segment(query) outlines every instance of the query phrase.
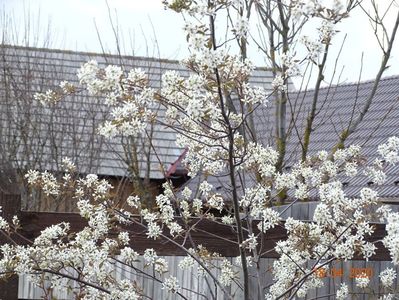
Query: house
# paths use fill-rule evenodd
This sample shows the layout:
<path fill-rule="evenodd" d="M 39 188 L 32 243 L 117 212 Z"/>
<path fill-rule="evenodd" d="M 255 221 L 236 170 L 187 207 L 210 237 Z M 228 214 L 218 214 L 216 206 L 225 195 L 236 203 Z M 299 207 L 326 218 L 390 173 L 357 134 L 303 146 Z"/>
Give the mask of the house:
<path fill-rule="evenodd" d="M 90 96 L 83 91 L 54 105 L 44 106 L 34 101 L 33 96 L 35 92 L 41 92 L 58 87 L 60 82 L 65 80 L 75 83 L 79 82 L 76 74 L 81 65 L 90 60 L 95 60 L 102 66 L 113 64 L 120 65 L 126 70 L 142 68 L 149 75 L 149 85 L 154 88 L 160 88 L 162 73 L 168 70 L 175 70 L 185 77 L 189 76 L 189 71 L 177 61 L 162 59 L 45 49 L 5 45 L 0 45 L 0 67 L 2 74 L 0 84 L 0 159 L 4 179 L 0 187 L 3 191 L 9 193 L 13 185 L 13 192 L 27 192 L 20 179 L 28 169 L 48 170 L 60 173 L 62 159 L 67 156 L 74 161 L 80 174 L 94 173 L 111 181 L 118 191 L 123 191 L 121 198 L 131 193 L 134 188 L 132 181 L 144 181 L 149 187 L 150 193 L 154 195 L 159 193 L 166 174 L 178 183 L 184 181 L 185 173 L 183 169 L 177 169 L 172 165 L 184 151 L 175 145 L 175 133 L 170 129 L 160 125 L 155 125 L 150 128 L 151 141 L 147 138 L 126 139 L 122 138 L 107 139 L 97 134 L 97 127 L 109 118 L 110 108 L 104 104 L 101 97 Z M 270 89 L 272 77 L 270 70 L 260 68 L 255 71 L 250 83 Z M 31 203 L 24 208 L 32 210 L 69 210 L 73 207 L 69 204 L 59 205 L 55 208 L 41 203 Z M 10 184 L 10 177 L 14 177 L 14 185 Z"/>

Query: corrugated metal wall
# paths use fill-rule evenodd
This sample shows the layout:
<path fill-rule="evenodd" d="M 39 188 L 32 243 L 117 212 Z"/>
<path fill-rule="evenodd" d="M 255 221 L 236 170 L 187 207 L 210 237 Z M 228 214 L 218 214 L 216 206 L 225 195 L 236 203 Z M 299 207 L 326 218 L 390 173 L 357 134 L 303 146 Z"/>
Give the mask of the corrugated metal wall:
<path fill-rule="evenodd" d="M 224 299 L 222 293 L 217 289 L 212 281 L 208 277 L 205 281 L 204 277 L 198 277 L 196 273 L 190 270 L 181 270 L 178 266 L 179 262 L 185 257 L 179 256 L 164 256 L 163 258 L 168 262 L 169 268 L 169 272 L 164 276 L 172 275 L 178 278 L 179 284 L 182 288 L 181 293 L 189 299 L 197 300 L 212 299 L 216 295 L 218 300 Z M 117 280 L 128 279 L 132 281 L 136 281 L 139 287 L 143 289 L 145 295 L 153 299 L 177 299 L 181 298 L 162 289 L 162 284 L 158 282 L 140 274 L 130 268 L 124 267 L 120 263 L 116 263 L 113 273 Z M 42 299 L 44 295 L 41 289 L 37 288 L 34 284 L 29 281 L 27 276 L 20 276 L 19 281 L 19 288 L 18 297 L 21 299 Z M 61 290 L 57 290 L 53 295 L 56 299 L 74 299 L 73 295 L 65 289 Z M 143 258 L 135 264 L 136 268 L 152 275 L 159 279 L 160 277 L 154 273 L 152 269 L 144 266 Z M 237 299 L 242 299 L 242 292 L 235 284 L 230 288 L 236 295 Z M 71 282 L 71 286 L 77 286 L 76 283 Z M 219 272 L 215 271 L 215 275 L 219 277 Z M 215 265 L 220 265 L 220 262 L 215 261 Z M 230 258 L 230 261 L 235 260 Z"/>
<path fill-rule="evenodd" d="M 322 297 L 322 299 L 335 299 L 334 295 L 342 282 L 347 283 L 351 291 L 362 293 L 360 289 L 356 288 L 355 279 L 351 278 L 359 269 L 366 268 L 372 272 L 370 279 L 370 285 L 367 290 L 377 295 L 383 291 L 379 286 L 379 282 L 378 273 L 388 267 L 393 267 L 390 262 L 347 261 L 347 262 L 336 262 L 333 267 L 337 270 L 342 270 L 342 273 L 328 274 L 322 281 L 326 284 L 321 288 L 311 291 L 305 299 L 313 299 Z M 178 268 L 178 263 L 185 257 L 177 256 L 164 257 L 169 265 L 169 274 L 177 276 L 180 285 L 184 288 L 181 292 L 189 299 L 197 300 L 212 299 L 216 299 L 220 300 L 224 299 L 222 293 L 216 288 L 211 279 L 205 280 L 201 277 L 197 276 L 195 271 L 183 271 Z M 161 284 L 129 270 L 117 264 L 113 271 L 117 280 L 124 279 L 135 280 L 147 296 L 154 300 L 165 299 L 181 299 L 179 296 L 169 293 L 162 289 Z M 263 299 L 268 286 L 272 283 L 272 278 L 271 269 L 275 260 L 263 258 L 260 263 L 261 284 L 264 290 L 259 291 L 257 280 L 251 280 L 251 292 L 253 299 Z M 21 276 L 19 282 L 19 292 L 18 294 L 20 299 L 42 299 L 43 293 L 31 283 L 28 281 L 26 276 Z M 59 290 L 52 295 L 57 299 L 74 299 L 73 295 L 64 290 Z M 230 290 L 234 295 L 234 299 L 243 299 L 243 294 L 239 287 L 234 284 Z M 364 300 L 377 298 L 369 295 L 359 294 L 350 298 L 355 299 L 359 299 Z M 142 260 L 135 265 L 139 269 L 148 272 L 148 268 L 145 268 Z M 256 270 L 253 268 L 250 274 L 255 274 Z M 214 275 L 219 276 L 218 271 Z M 395 281 L 395 287 L 399 283 Z M 399 267 L 395 269 L 399 272 Z M 232 257 L 230 261 L 235 260 Z"/>

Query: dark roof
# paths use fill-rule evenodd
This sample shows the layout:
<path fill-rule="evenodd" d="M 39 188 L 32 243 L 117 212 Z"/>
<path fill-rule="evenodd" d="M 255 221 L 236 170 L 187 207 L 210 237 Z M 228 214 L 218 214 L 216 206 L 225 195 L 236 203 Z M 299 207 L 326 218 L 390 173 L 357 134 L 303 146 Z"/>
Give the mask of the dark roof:
<path fill-rule="evenodd" d="M 372 89 L 374 80 L 358 83 L 346 84 L 320 89 L 319 101 L 325 105 L 316 119 L 315 125 L 316 131 L 311 135 L 310 156 L 321 150 L 330 150 L 337 143 L 339 134 L 348 124 L 352 116 L 356 119 Z M 370 163 L 378 156 L 377 151 L 378 145 L 386 142 L 389 137 L 399 134 L 399 76 L 385 77 L 380 82 L 377 92 L 369 109 L 362 122 L 353 134 L 348 139 L 344 146 L 355 144 L 362 146 L 362 153 Z M 350 196 L 358 195 L 361 188 L 370 185 L 379 192 L 381 198 L 399 198 L 399 166 L 387 168 L 387 182 L 381 186 L 374 186 L 367 176 L 361 174 L 349 180 L 344 180 L 346 193 Z M 293 155 L 293 160 L 299 156 L 298 140 L 293 135 L 288 146 L 288 153 Z M 300 93 L 298 97 L 304 97 L 304 103 L 308 108 L 314 94 L 313 90 L 304 93 Z M 298 119 L 297 124 L 302 125 L 306 121 L 303 113 Z M 302 133 L 305 126 L 300 126 Z"/>
<path fill-rule="evenodd" d="M 67 98 L 51 108 L 43 107 L 32 100 L 34 93 L 57 87 L 61 81 L 66 80 L 77 83 L 76 73 L 82 64 L 94 58 L 101 66 L 112 64 L 122 65 L 124 69 L 141 68 L 149 74 L 150 85 L 155 88 L 160 87 L 162 73 L 168 70 L 175 70 L 185 77 L 189 76 L 189 71 L 177 61 L 173 60 L 130 56 L 108 55 L 93 53 L 4 45 L 0 45 L 0 69 L 2 73 L 0 81 L 0 143 L 3 160 L 13 160 L 13 164 L 20 168 L 49 169 L 57 171 L 62 158 L 66 156 L 75 160 L 81 173 L 95 173 L 103 175 L 122 176 L 127 175 L 127 166 L 124 160 L 126 156 L 122 145 L 126 145 L 126 140 L 119 138 L 108 140 L 96 134 L 97 127 L 108 117 L 109 107 L 105 106 L 100 97 L 93 97 L 84 93 Z M 135 141 L 139 154 L 138 160 L 141 178 L 149 171 L 149 178 L 164 178 L 160 162 L 164 165 L 166 170 L 179 156 L 183 151 L 175 145 L 175 135 L 170 129 L 155 124 L 153 135 L 153 142 L 157 155 L 151 149 L 146 138 Z M 255 69 L 251 82 L 256 85 L 270 87 L 271 72 L 264 68 Z"/>
<path fill-rule="evenodd" d="M 319 112 L 314 123 L 315 130 L 311 136 L 309 151 L 309 155 L 314 155 L 319 151 L 324 150 L 329 151 L 337 143 L 339 134 L 348 123 L 352 115 L 356 118 L 371 91 L 374 80 L 357 83 L 341 84 L 320 89 L 318 105 Z M 377 149 L 379 145 L 387 141 L 388 137 L 399 134 L 399 76 L 385 77 L 380 82 L 377 92 L 368 112 L 357 130 L 350 136 L 345 145 L 357 144 L 362 146 L 362 154 L 371 162 L 377 157 Z M 356 196 L 362 187 L 371 186 L 379 192 L 380 197 L 385 198 L 389 201 L 393 198 L 399 198 L 399 166 L 387 168 L 387 182 L 381 186 L 375 186 L 363 173 L 351 179 L 342 178 L 345 185 L 345 190 L 348 196 Z M 288 110 L 288 117 L 293 111 L 297 117 L 295 122 L 300 136 L 303 136 L 307 116 L 314 94 L 314 89 L 305 92 L 295 93 L 290 93 L 290 98 L 293 108 Z M 274 107 L 272 103 L 267 110 L 261 110 L 255 120 L 259 128 L 258 132 L 259 142 L 268 145 L 273 145 L 274 126 L 275 114 Z M 287 160 L 285 167 L 287 168 L 301 157 L 301 150 L 297 132 L 292 130 L 287 146 L 286 156 Z M 208 176 L 208 181 L 220 190 L 228 190 L 228 178 L 222 176 L 218 178 Z M 192 179 L 190 184 L 193 188 L 197 184 L 200 177 Z M 248 186 L 252 185 L 254 180 L 250 178 L 246 178 Z"/>

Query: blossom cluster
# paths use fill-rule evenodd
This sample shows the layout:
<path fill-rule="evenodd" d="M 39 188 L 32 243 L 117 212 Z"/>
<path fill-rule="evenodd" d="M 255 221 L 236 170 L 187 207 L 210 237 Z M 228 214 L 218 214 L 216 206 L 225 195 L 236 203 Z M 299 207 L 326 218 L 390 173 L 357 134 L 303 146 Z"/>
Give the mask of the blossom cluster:
<path fill-rule="evenodd" d="M 311 189 L 316 189 L 320 201 L 315 210 L 312 222 L 299 221 L 292 218 L 286 220 L 285 227 L 289 234 L 287 240 L 278 242 L 276 249 L 281 255 L 279 260 L 274 263 L 274 273 L 276 281 L 270 288 L 267 298 L 272 299 L 281 295 L 296 281 L 300 282 L 307 273 L 312 274 L 311 270 L 307 269 L 307 264 L 309 260 L 317 261 L 321 263 L 332 259 L 337 260 L 349 260 L 359 256 L 367 260 L 375 254 L 376 246 L 371 242 L 367 241 L 367 237 L 375 231 L 370 223 L 376 219 L 382 219 L 387 221 L 387 230 L 388 234 L 384 239 L 385 246 L 390 250 L 393 261 L 397 265 L 397 226 L 398 214 L 390 212 L 389 208 L 379 204 L 377 192 L 370 188 L 363 188 L 357 198 L 350 198 L 346 196 L 343 186 L 340 180 L 340 176 L 355 176 L 361 167 L 358 163 L 361 156 L 360 148 L 354 146 L 334 152 L 333 161 L 328 159 L 326 153 L 320 152 L 317 160 L 310 160 L 295 166 L 291 172 L 277 176 L 276 181 L 278 188 L 294 189 L 298 190 L 298 179 L 301 179 L 307 197 Z M 393 157 L 392 153 L 397 153 L 399 146 L 394 142 L 397 138 L 390 138 L 387 143 L 379 146 L 379 153 L 384 157 Z M 298 293 L 306 294 L 308 290 L 319 287 L 321 283 L 314 277 L 304 282 Z M 396 276 L 392 269 L 388 269 L 381 277 L 383 285 L 389 285 Z M 360 276 L 355 279 L 359 288 L 366 288 L 370 280 L 365 276 Z M 337 293 L 338 298 L 343 299 L 348 293 L 348 289 L 345 284 Z M 352 171 L 348 173 L 348 163 Z M 373 165 L 365 168 L 371 169 L 375 167 Z M 303 239 L 304 234 L 307 238 L 305 243 Z M 392 161 L 386 161 L 386 165 Z M 295 196 L 299 196 L 296 191 Z"/>
<path fill-rule="evenodd" d="M 57 181 L 54 175 L 51 173 L 47 171 L 41 172 L 34 170 L 29 170 L 25 176 L 25 179 L 26 177 L 28 183 L 32 185 L 41 185 L 43 191 L 45 195 L 50 196 L 56 196 L 59 194 L 60 186 Z"/>

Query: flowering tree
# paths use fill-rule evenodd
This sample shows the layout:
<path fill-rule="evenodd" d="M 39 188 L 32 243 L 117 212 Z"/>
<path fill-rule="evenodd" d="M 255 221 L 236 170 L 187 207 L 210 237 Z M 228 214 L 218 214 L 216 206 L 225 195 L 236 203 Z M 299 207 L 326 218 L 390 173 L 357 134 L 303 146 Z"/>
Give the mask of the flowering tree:
<path fill-rule="evenodd" d="M 139 299 L 147 297 L 136 283 L 126 280 L 119 281 L 109 273 L 117 261 L 133 272 L 144 272 L 135 266 L 139 256 L 129 236 L 129 225 L 141 226 L 149 239 L 161 239 L 173 244 L 187 255 L 178 267 L 195 271 L 201 277 L 214 283 L 228 300 L 236 296 L 228 287 L 235 284 L 243 291 L 243 299 L 251 299 L 250 281 L 261 276 L 259 260 L 264 254 L 262 241 L 271 229 L 281 225 L 287 232 L 287 239 L 277 241 L 275 251 L 280 255 L 273 267 L 273 285 L 255 279 L 258 291 L 265 291 L 265 299 L 292 299 L 303 296 L 324 284 L 316 273 L 336 261 L 357 258 L 369 259 L 376 251 L 375 243 L 367 240 L 375 229 L 371 222 L 378 220 L 387 222 L 387 234 L 383 241 L 391 256 L 393 265 L 399 264 L 399 244 L 398 239 L 399 215 L 380 203 L 376 192 L 368 187 L 363 188 L 357 198 L 350 198 L 345 195 L 341 179 L 365 172 L 377 185 L 385 182 L 384 167 L 399 162 L 399 138 L 393 137 L 377 148 L 381 158 L 365 164 L 359 146 L 342 147 L 345 139 L 356 126 L 345 131 L 334 150 L 320 152 L 312 158 L 307 155 L 309 143 L 304 145 L 302 159 L 286 172 L 281 169 L 286 131 L 285 108 L 288 100 L 290 76 L 299 76 L 304 63 L 318 65 L 317 86 L 321 84 L 326 55 L 334 32 L 334 25 L 342 20 L 359 3 L 351 1 L 345 6 L 336 0 L 331 8 L 318 1 L 199 1 L 177 0 L 165 5 L 185 14 L 189 21 L 185 26 L 191 55 L 183 62 L 192 72 L 187 79 L 172 71 L 164 73 L 160 91 L 150 87 L 145 73 L 138 69 L 125 71 L 115 65 L 101 69 L 93 60 L 82 66 L 78 73 L 80 84 L 91 94 L 104 95 L 112 110 L 112 118 L 99 128 L 99 133 L 110 138 L 117 136 L 146 136 L 148 127 L 155 123 L 170 127 L 177 133 L 177 145 L 188 150 L 184 161 L 192 177 L 200 173 L 228 177 L 229 191 L 223 194 L 205 180 L 200 183 L 198 193 L 187 187 L 178 193 L 168 181 L 164 184 L 164 192 L 156 198 L 157 207 L 153 209 L 143 208 L 140 198 L 133 195 L 128 198 L 129 209 L 124 210 L 116 206 L 110 194 L 111 185 L 93 174 L 76 179 L 75 166 L 67 159 L 63 160 L 65 174 L 60 182 L 48 172 L 30 171 L 25 176 L 32 188 L 40 188 L 48 196 L 56 198 L 72 192 L 81 216 L 87 220 L 87 225 L 79 232 L 70 232 L 70 224 L 64 222 L 47 228 L 33 242 L 23 246 L 15 242 L 20 226 L 17 217 L 10 222 L 0 218 L 0 231 L 10 239 L 10 243 L 1 246 L 0 272 L 5 276 L 12 274 L 27 274 L 51 297 L 51 289 L 69 284 L 66 280 L 77 281 L 73 291 L 77 299 Z M 254 68 L 246 56 L 249 33 L 248 19 L 253 11 L 259 14 L 269 33 L 270 43 L 276 43 L 269 53 L 275 75 L 272 93 L 247 83 Z M 215 224 L 230 227 L 236 237 L 232 243 L 240 254 L 234 264 L 216 252 L 209 251 L 206 245 L 197 244 L 192 235 L 204 220 Z M 282 192 L 291 196 L 291 204 L 308 198 L 311 193 L 316 193 L 320 201 L 311 220 L 307 222 L 289 218 L 283 222 L 280 214 L 271 207 Z M 278 120 L 276 149 L 266 145 L 254 135 L 253 113 L 269 105 L 272 100 L 276 101 Z M 162 283 L 164 289 L 184 299 L 189 299 L 189 291 L 177 281 L 176 274 L 169 274 L 167 262 L 152 249 L 146 249 L 143 256 L 147 266 L 152 266 L 158 275 L 148 277 Z M 70 83 L 63 83 L 59 90 L 36 95 L 36 100 L 52 105 L 79 90 Z M 391 300 L 396 291 L 392 285 L 396 275 L 391 267 L 379 273 L 384 292 L 379 296 Z M 313 41 L 299 36 L 298 28 L 313 19 L 321 21 L 319 40 Z M 216 29 L 219 16 L 225 16 L 232 24 L 231 36 L 225 35 L 220 39 Z M 383 31 L 388 42 L 381 68 L 385 69 L 397 28 L 397 21 L 391 35 Z M 303 60 L 294 59 L 296 39 L 303 39 L 308 52 Z M 338 299 L 345 299 L 356 293 L 343 283 L 334 296 Z M 365 292 L 369 279 L 359 275 L 356 285 Z M 307 126 L 309 139 L 315 112 L 310 111 Z M 238 41 L 239 53 L 233 54 L 229 44 Z M 243 184 L 243 178 L 253 178 L 250 185 Z M 165 110 L 155 110 L 161 104 Z"/>

